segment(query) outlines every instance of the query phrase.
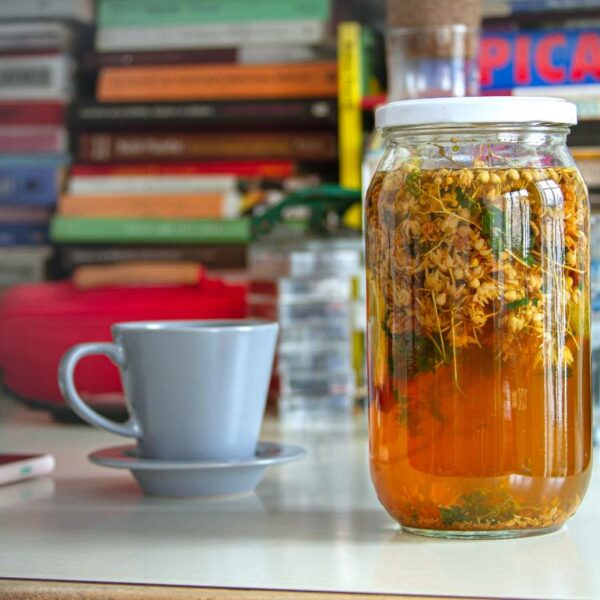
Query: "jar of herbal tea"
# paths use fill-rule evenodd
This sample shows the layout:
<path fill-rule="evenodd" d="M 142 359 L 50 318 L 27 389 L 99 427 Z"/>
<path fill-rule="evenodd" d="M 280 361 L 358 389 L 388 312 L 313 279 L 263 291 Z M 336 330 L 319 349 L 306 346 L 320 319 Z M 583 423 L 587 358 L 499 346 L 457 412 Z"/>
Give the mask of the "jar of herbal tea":
<path fill-rule="evenodd" d="M 368 304 L 369 426 L 371 473 L 380 501 L 401 526 L 410 532 L 443 537 L 513 537 L 556 530 L 576 511 L 588 486 L 591 464 L 589 243 L 589 205 L 586 187 L 565 144 L 570 125 L 576 124 L 576 106 L 563 100 L 532 98 L 484 98 L 417 99 L 391 103 L 377 110 L 376 122 L 388 144 L 366 200 L 366 247 Z"/>

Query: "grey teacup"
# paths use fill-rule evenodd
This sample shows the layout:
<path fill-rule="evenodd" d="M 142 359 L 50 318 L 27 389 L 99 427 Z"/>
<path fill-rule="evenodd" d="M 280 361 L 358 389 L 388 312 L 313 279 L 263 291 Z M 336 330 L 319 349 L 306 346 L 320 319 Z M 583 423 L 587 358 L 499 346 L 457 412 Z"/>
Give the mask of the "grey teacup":
<path fill-rule="evenodd" d="M 66 401 L 81 418 L 94 425 L 119 435 L 137 438 L 141 456 L 146 458 L 172 460 L 230 460 L 248 458 L 254 455 L 264 412 L 279 326 L 275 323 L 256 320 L 222 321 L 168 321 L 120 323 L 112 327 L 114 343 L 88 343 L 74 346 L 62 358 L 59 369 L 59 384 Z M 105 418 L 86 405 L 76 391 L 73 378 L 76 364 L 82 357 L 103 353 L 120 367 L 130 418 L 126 423 L 120 424 Z"/>

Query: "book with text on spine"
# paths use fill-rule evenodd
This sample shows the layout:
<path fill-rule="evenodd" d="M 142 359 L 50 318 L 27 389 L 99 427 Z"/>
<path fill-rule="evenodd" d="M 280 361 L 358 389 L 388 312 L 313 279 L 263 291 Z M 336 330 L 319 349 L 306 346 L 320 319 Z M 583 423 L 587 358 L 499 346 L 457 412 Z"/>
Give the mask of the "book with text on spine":
<path fill-rule="evenodd" d="M 78 158 L 82 161 L 103 163 L 108 162 L 151 160 L 238 159 L 283 159 L 313 161 L 334 161 L 337 156 L 337 137 L 334 132 L 312 131 L 303 132 L 279 131 L 268 132 L 168 133 L 111 133 L 107 134 L 93 133 L 80 135 L 78 141 Z"/>
<path fill-rule="evenodd" d="M 249 219 L 202 219 L 184 220 L 162 219 L 87 218 L 83 217 L 65 217 L 58 215 L 51 219 L 51 241 L 59 243 L 88 243 L 193 244 L 247 244 L 251 238 L 251 224 Z"/>
<path fill-rule="evenodd" d="M 216 64 L 122 67 L 107 67 L 100 70 L 96 97 L 102 102 L 185 101 L 204 99 L 221 100 L 246 99 L 318 98 L 335 97 L 337 93 L 337 63 L 333 61 L 289 64 L 242 65 Z"/>
<path fill-rule="evenodd" d="M 72 128 L 78 130 L 110 130 L 169 129 L 194 127 L 213 128 L 250 128 L 255 129 L 282 126 L 292 128 L 335 128 L 337 123 L 337 106 L 335 98 L 316 98 L 311 99 L 254 100 L 250 101 L 233 100 L 227 101 L 159 102 L 110 103 L 80 100 L 72 104 L 69 109 L 69 123 Z M 0 121 L 2 117 L 2 108 L 0 104 Z"/>
<path fill-rule="evenodd" d="M 8 56 L 0 57 L 0 100 L 64 100 L 72 95 L 72 73 L 74 64 L 71 58 L 64 54 L 51 54 L 49 55 L 15 56 Z"/>

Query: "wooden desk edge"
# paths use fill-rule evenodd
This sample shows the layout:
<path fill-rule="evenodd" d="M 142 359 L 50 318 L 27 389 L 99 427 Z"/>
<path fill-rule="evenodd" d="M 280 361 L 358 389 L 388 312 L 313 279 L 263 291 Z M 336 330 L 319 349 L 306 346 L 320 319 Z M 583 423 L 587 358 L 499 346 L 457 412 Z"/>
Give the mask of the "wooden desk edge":
<path fill-rule="evenodd" d="M 83 598 L 91 600 L 253 600 L 387 600 L 394 598 L 404 598 L 414 600 L 456 600 L 457 597 L 445 596 L 437 596 L 340 593 L 333 592 L 262 590 L 173 586 L 138 585 L 109 583 L 10 579 L 0 578 L 0 600 L 79 600 Z M 479 597 L 468 600 L 491 600 Z"/>

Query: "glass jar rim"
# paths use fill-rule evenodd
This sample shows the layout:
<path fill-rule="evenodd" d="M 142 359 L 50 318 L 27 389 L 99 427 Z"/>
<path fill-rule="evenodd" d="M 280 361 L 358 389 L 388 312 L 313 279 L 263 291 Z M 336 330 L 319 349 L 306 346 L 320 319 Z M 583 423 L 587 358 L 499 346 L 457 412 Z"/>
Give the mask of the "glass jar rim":
<path fill-rule="evenodd" d="M 449 127 L 453 125 L 510 124 L 530 124 L 575 125 L 577 121 L 577 109 L 575 104 L 561 98 L 534 97 L 488 96 L 486 97 L 431 98 L 404 100 L 392 102 L 377 108 L 375 112 L 375 124 L 378 129 L 405 128 L 420 126 L 440 126 Z"/>

